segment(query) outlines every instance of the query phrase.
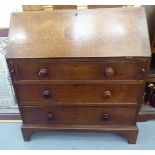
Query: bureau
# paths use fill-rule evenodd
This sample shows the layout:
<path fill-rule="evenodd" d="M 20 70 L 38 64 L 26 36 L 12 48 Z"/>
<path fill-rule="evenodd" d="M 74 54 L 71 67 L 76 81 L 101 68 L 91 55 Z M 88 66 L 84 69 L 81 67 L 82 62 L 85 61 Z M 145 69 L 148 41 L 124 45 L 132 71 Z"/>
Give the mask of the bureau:
<path fill-rule="evenodd" d="M 25 141 L 29 141 L 33 133 L 40 131 L 95 131 L 112 132 L 120 134 L 126 137 L 129 143 L 136 143 L 138 129 L 136 125 L 137 121 L 137 117 L 143 98 L 143 93 L 151 55 L 149 41 L 146 19 L 145 10 L 139 7 L 130 7 L 128 8 L 123 8 L 84 10 L 74 10 L 35 12 L 13 13 L 11 17 L 9 36 L 9 40 L 6 57 L 8 66 L 12 80 L 22 119 L 23 122 L 22 129 L 23 136 Z"/>

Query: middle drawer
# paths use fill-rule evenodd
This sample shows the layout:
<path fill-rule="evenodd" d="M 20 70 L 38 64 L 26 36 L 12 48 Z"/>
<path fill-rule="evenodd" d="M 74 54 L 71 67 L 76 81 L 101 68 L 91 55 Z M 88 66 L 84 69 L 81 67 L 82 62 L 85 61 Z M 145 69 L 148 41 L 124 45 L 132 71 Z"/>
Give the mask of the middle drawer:
<path fill-rule="evenodd" d="M 18 99 L 21 105 L 25 105 L 44 104 L 59 104 L 64 103 L 62 104 L 77 103 L 113 103 L 111 104 L 120 103 L 137 103 L 140 95 L 139 93 L 142 88 L 142 85 L 138 84 L 16 84 L 15 88 L 16 87 Z"/>

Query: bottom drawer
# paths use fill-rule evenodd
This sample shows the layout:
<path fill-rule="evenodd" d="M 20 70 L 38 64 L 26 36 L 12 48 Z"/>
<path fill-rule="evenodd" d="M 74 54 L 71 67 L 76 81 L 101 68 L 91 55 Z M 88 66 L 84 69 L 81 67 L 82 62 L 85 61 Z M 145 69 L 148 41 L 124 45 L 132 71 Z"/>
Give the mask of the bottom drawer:
<path fill-rule="evenodd" d="M 69 125 L 73 124 L 78 125 L 133 125 L 135 124 L 136 116 L 136 107 L 110 107 L 96 106 L 98 107 L 92 106 L 83 106 L 79 107 L 71 106 L 60 106 L 62 107 L 58 106 L 57 107 L 53 106 L 22 106 L 21 109 L 22 114 L 23 118 L 23 123 L 26 124 L 38 124 L 59 125 Z"/>

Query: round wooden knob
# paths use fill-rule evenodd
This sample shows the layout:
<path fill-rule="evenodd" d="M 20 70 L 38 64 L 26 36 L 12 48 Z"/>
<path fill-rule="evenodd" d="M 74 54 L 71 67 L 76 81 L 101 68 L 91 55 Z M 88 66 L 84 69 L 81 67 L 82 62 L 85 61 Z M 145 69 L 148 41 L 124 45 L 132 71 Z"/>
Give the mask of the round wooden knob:
<path fill-rule="evenodd" d="M 113 97 L 112 96 L 111 92 L 109 91 L 105 91 L 103 97 L 106 99 Z"/>
<path fill-rule="evenodd" d="M 43 91 L 43 95 L 42 93 L 43 98 L 47 99 L 50 98 L 51 94 L 49 90 L 47 90 Z"/>
<path fill-rule="evenodd" d="M 108 77 L 112 77 L 114 74 L 114 70 L 111 68 L 107 68 L 105 71 L 105 76 Z"/>
<path fill-rule="evenodd" d="M 53 120 L 53 114 L 52 113 L 48 113 L 47 116 L 47 120 L 49 121 Z"/>
<path fill-rule="evenodd" d="M 46 77 L 48 72 L 47 69 L 40 69 L 39 74 L 40 77 Z"/>
<path fill-rule="evenodd" d="M 110 118 L 109 114 L 103 114 L 102 120 L 104 121 L 108 121 Z"/>

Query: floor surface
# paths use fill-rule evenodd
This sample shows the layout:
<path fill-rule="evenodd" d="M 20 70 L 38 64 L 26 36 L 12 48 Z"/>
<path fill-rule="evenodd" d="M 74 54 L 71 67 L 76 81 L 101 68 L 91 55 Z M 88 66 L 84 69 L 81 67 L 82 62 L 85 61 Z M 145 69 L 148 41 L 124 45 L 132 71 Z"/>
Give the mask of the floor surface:
<path fill-rule="evenodd" d="M 0 149 L 3 150 L 9 150 L 11 149 L 16 150 L 14 149 L 20 150 L 25 149 L 32 150 L 36 149 L 43 150 L 47 149 L 48 150 L 63 150 L 61 149 L 68 150 L 117 150 L 115 149 L 120 150 L 131 150 L 129 149 L 136 150 L 144 150 L 155 149 L 155 121 L 150 121 L 146 122 L 142 122 L 138 123 L 139 131 L 138 139 L 137 140 L 137 144 L 128 144 L 126 140 L 126 139 L 119 135 L 110 133 L 85 132 L 47 132 L 37 133 L 32 136 L 31 141 L 27 142 L 24 142 L 23 139 L 20 128 L 21 127 L 21 123 L 0 123 Z"/>

